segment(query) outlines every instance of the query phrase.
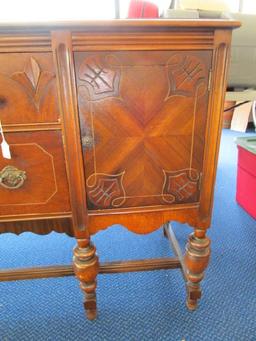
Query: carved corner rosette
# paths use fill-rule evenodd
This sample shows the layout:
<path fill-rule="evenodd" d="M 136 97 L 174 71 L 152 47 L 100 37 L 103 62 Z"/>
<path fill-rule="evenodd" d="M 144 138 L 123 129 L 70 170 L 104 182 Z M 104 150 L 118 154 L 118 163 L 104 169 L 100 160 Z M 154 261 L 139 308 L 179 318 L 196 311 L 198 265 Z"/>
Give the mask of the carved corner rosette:
<path fill-rule="evenodd" d="M 84 83 L 79 86 L 79 90 L 82 95 L 84 95 L 87 100 L 100 100 L 109 97 L 119 97 L 120 70 L 121 66 L 117 59 L 114 55 L 108 55 L 103 58 L 99 55 L 92 55 L 85 58 L 79 68 L 78 75 L 79 79 Z M 83 91 L 86 89 L 88 91 Z"/>
<path fill-rule="evenodd" d="M 27 177 L 26 176 L 26 172 L 22 170 L 17 169 L 16 167 L 10 166 L 5 166 L 0 172 L 0 186 L 1 186 L 7 189 L 17 189 L 23 186 L 24 183 Z"/>
<path fill-rule="evenodd" d="M 116 174 L 93 173 L 87 180 L 86 184 L 88 189 L 87 191 L 88 199 L 88 204 L 92 206 L 92 208 L 116 208 L 121 206 L 125 202 L 126 198 L 125 190 L 123 184 L 123 179 L 125 172 L 126 171 Z"/>
<path fill-rule="evenodd" d="M 194 96 L 198 89 L 200 89 L 198 92 L 198 97 L 203 96 L 207 90 L 206 73 L 206 68 L 203 62 L 198 57 L 191 55 L 187 55 L 183 53 L 176 53 L 168 60 L 167 65 L 166 64 L 169 83 L 169 92 L 167 96 L 168 97 L 175 95 L 188 96 Z"/>
<path fill-rule="evenodd" d="M 200 173 L 196 169 L 188 168 L 184 169 L 175 171 L 169 171 L 163 170 L 164 174 L 164 182 L 162 192 L 162 197 L 163 201 L 169 204 L 187 202 L 191 202 L 196 201 L 198 194 L 200 177 Z"/>

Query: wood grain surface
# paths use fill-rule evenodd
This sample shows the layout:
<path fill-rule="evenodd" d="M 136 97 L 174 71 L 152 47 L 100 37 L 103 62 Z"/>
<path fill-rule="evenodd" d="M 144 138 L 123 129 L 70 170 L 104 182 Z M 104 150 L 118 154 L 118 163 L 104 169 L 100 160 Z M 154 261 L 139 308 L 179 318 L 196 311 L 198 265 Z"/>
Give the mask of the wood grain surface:
<path fill-rule="evenodd" d="M 211 63 L 211 53 L 204 51 L 197 52 L 165 51 L 152 52 L 86 53 L 77 53 L 76 58 L 81 130 L 84 154 L 88 204 L 88 209 L 142 206 L 198 202 L 204 150 L 204 129 L 207 118 L 208 82 Z"/>

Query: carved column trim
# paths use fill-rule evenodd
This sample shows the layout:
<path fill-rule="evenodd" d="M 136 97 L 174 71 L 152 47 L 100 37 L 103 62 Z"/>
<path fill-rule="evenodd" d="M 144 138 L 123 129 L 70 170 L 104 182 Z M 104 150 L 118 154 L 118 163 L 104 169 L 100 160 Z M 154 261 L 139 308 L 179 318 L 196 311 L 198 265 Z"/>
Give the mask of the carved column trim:
<path fill-rule="evenodd" d="M 70 197 L 72 212 L 73 223 L 76 236 L 80 237 L 83 230 L 89 237 L 86 227 L 88 218 L 86 201 L 85 182 L 81 142 L 78 111 L 74 69 L 74 65 L 72 49 L 72 40 L 70 31 L 52 31 L 52 45 L 53 49 L 57 80 L 60 111 L 61 113 L 62 127 L 64 135 L 64 146 L 67 172 L 69 184 Z"/>

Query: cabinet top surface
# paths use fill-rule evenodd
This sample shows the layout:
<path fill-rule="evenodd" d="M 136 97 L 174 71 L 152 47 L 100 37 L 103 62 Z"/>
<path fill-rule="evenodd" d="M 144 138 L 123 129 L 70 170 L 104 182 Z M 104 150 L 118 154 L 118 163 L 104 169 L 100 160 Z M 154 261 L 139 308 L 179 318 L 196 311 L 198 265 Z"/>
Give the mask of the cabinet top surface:
<path fill-rule="evenodd" d="M 222 28 L 226 28 L 230 29 L 239 27 L 241 22 L 229 19 L 216 19 L 212 20 L 206 19 L 198 19 L 196 20 L 192 19 L 188 20 L 176 19 L 168 20 L 170 19 L 141 19 L 137 20 L 133 19 L 115 19 L 113 20 L 96 20 L 78 21 L 74 21 L 30 22 L 0 22 L 0 32 L 11 31 L 48 31 L 56 29 L 64 29 L 80 31 L 109 30 L 127 30 L 136 28 L 155 29 L 159 28 L 162 29 L 189 28 L 187 29 Z"/>

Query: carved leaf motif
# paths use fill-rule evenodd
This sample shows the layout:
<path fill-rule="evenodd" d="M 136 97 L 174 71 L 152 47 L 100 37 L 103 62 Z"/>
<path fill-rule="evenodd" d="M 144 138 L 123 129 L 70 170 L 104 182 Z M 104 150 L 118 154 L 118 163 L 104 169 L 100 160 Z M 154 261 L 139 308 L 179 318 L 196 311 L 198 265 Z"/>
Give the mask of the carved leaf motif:
<path fill-rule="evenodd" d="M 32 85 L 35 90 L 36 91 L 41 73 L 40 68 L 37 62 L 34 58 L 31 57 L 28 61 L 25 66 L 24 71 L 26 75 L 30 81 Z"/>
<path fill-rule="evenodd" d="M 169 172 L 164 170 L 164 174 L 165 178 L 163 189 L 163 200 L 170 203 L 179 202 L 187 202 L 196 201 L 198 190 L 199 175 L 196 169 L 185 169 L 180 171 Z"/>
<path fill-rule="evenodd" d="M 99 174 L 94 174 L 88 178 L 87 183 L 87 187 L 90 189 L 86 192 L 88 193 L 89 205 L 93 207 L 102 208 L 118 207 L 121 206 L 125 199 L 125 195 L 122 183 L 124 172 L 115 175 Z"/>
<path fill-rule="evenodd" d="M 54 78 L 54 74 L 46 71 L 41 71 L 38 63 L 32 56 L 27 62 L 24 67 L 24 72 L 16 72 L 12 74 L 11 78 L 18 83 L 24 87 L 27 93 L 30 97 L 33 102 L 38 112 L 40 108 L 40 103 L 41 99 L 46 91 L 47 86 L 52 79 Z"/>

